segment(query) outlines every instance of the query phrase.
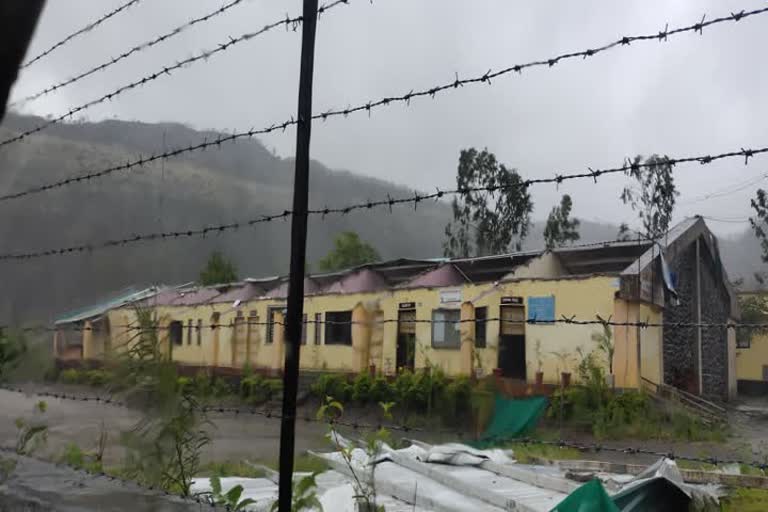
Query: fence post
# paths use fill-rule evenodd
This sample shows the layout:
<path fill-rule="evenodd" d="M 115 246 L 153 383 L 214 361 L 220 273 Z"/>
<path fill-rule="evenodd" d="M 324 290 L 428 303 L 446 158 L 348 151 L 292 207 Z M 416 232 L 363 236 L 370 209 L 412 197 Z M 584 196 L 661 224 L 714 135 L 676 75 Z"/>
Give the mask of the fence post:
<path fill-rule="evenodd" d="M 291 242 L 290 272 L 287 304 L 285 358 L 279 465 L 279 512 L 291 512 L 292 494 L 292 480 L 294 461 L 295 421 L 302 326 L 307 227 L 309 155 L 312 113 L 312 93 L 314 53 L 318 0 L 303 0 L 302 41 L 298 109 L 297 133 Z"/>

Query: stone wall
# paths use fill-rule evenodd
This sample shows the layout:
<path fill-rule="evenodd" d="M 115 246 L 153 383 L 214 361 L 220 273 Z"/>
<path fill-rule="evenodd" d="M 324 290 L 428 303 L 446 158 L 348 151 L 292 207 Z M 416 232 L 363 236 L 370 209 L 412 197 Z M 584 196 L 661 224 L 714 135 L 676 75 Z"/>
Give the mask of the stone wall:
<path fill-rule="evenodd" d="M 665 382 L 690 392 L 699 394 L 698 369 L 698 329 L 694 327 L 674 328 L 664 328 L 664 378 Z M 669 263 L 670 269 L 676 276 L 679 305 L 673 305 L 671 298 L 667 302 L 664 314 L 664 323 L 687 322 L 697 322 L 696 244 L 692 243 Z M 702 344 L 703 395 L 724 399 L 727 398 L 728 384 L 728 366 L 727 333 L 724 328 L 701 328 Z M 726 323 L 728 319 L 730 304 L 728 293 L 723 285 L 718 265 L 714 262 L 706 244 L 702 242 L 700 246 L 701 318 L 701 322 Z"/>

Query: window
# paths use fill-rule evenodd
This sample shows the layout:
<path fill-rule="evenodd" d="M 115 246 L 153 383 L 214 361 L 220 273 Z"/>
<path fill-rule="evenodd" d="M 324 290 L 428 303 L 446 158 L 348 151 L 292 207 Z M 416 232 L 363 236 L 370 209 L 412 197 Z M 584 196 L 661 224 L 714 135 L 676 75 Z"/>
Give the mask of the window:
<path fill-rule="evenodd" d="M 283 308 L 279 307 L 269 307 L 267 313 L 267 321 L 266 338 L 265 343 L 269 344 L 273 343 L 274 339 L 274 331 L 275 313 L 279 312 Z"/>
<path fill-rule="evenodd" d="M 737 339 L 736 348 L 741 349 L 749 349 L 751 345 L 749 335 L 752 333 L 747 332 L 742 336 L 738 336 L 737 334 Z"/>
<path fill-rule="evenodd" d="M 187 345 L 191 345 L 192 344 L 193 332 L 193 321 L 192 319 L 188 319 L 187 332 Z"/>
<path fill-rule="evenodd" d="M 343 312 L 326 312 L 325 317 L 325 345 L 331 345 L 335 344 L 344 345 L 352 345 L 351 327 L 352 311 L 345 311 Z"/>
<path fill-rule="evenodd" d="M 487 312 L 487 307 L 479 307 L 475 309 L 475 344 L 476 348 L 486 348 Z"/>
<path fill-rule="evenodd" d="M 170 342 L 174 345 L 182 345 L 183 341 L 183 323 L 180 321 L 172 321 L 169 325 L 169 336 Z"/>
<path fill-rule="evenodd" d="M 315 314 L 314 337 L 314 345 L 321 345 L 322 321 L 322 313 L 317 313 Z"/>
<path fill-rule="evenodd" d="M 453 349 L 460 348 L 460 310 L 442 310 L 433 310 L 432 317 L 432 344 L 433 348 L 446 348 Z"/>
<path fill-rule="evenodd" d="M 202 323 L 203 325 L 202 319 L 198 319 L 197 322 L 197 329 L 196 338 L 197 346 L 201 346 L 202 342 L 202 330 L 203 328 Z"/>
<path fill-rule="evenodd" d="M 301 337 L 301 345 L 306 345 L 307 341 L 307 321 L 308 317 L 307 314 L 303 314 L 302 326 Z"/>

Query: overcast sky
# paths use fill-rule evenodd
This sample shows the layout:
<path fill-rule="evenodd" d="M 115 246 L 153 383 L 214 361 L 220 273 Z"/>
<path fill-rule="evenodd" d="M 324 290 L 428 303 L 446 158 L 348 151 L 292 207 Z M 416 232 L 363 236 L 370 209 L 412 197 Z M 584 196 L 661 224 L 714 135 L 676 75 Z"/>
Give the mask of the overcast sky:
<path fill-rule="evenodd" d="M 637 43 L 595 56 L 499 78 L 490 85 L 467 86 L 431 99 L 414 100 L 409 108 L 399 105 L 313 125 L 312 156 L 333 168 L 346 169 L 424 190 L 453 187 L 460 148 L 487 147 L 504 163 L 530 178 L 618 165 L 628 155 L 658 153 L 678 157 L 768 146 L 768 68 L 762 65 L 768 42 L 768 14 L 705 29 L 703 36 L 687 33 L 662 42 Z M 753 0 L 610 0 L 513 2 L 509 0 L 373 0 L 354 0 L 323 15 L 318 26 L 314 95 L 315 112 L 357 104 L 451 81 L 457 72 L 461 78 L 560 53 L 598 46 L 624 35 L 659 32 L 668 23 L 671 28 L 741 10 L 763 7 L 766 2 Z M 194 127 L 226 130 L 264 127 L 296 115 L 300 34 L 279 29 L 120 96 L 113 102 L 86 110 L 84 117 L 183 122 Z M 300 0 L 248 0 L 213 21 L 198 26 L 162 45 L 130 57 L 116 66 L 28 105 L 26 112 L 58 115 L 130 81 L 282 17 L 300 13 Z M 217 0 L 145 0 L 25 70 L 13 93 L 16 99 L 91 67 L 143 41 L 221 5 Z M 677 219 L 697 213 L 723 219 L 744 219 L 750 215 L 749 200 L 768 168 L 768 156 L 754 158 L 748 167 L 739 158 L 704 166 L 693 164 L 678 167 L 675 175 L 681 193 Z M 626 177 L 603 177 L 597 185 L 587 180 L 534 187 L 535 218 L 544 218 L 563 192 L 574 196 L 574 213 L 580 218 L 637 224 L 634 214 L 617 199 Z M 49 0 L 29 54 L 33 55 L 126 0 Z M 263 137 L 263 142 L 283 156 L 293 156 L 295 133 L 288 132 Z M 724 234 L 744 229 L 746 224 L 709 222 L 716 231 Z M 738 191 L 703 201 L 706 194 Z"/>

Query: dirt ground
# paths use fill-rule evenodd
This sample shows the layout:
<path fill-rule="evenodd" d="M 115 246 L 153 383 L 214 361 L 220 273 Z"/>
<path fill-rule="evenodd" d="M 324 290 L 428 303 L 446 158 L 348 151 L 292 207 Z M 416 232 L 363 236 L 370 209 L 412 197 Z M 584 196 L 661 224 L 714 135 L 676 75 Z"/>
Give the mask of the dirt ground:
<path fill-rule="evenodd" d="M 46 422 L 49 426 L 49 441 L 39 455 L 57 457 L 70 442 L 75 442 L 84 450 L 94 449 L 103 424 L 110 436 L 104 458 L 106 467 L 120 465 L 124 454 L 119 441 L 119 433 L 130 429 L 140 418 L 140 412 L 129 408 L 106 405 L 98 402 L 65 400 L 38 396 L 32 392 L 61 390 L 63 386 L 49 387 L 27 385 L 28 394 L 0 390 L 0 443 L 4 445 L 14 444 L 17 432 L 14 422 L 17 417 L 30 417 L 36 402 L 42 399 L 47 403 Z M 732 406 L 729 416 L 731 436 L 725 443 L 708 442 L 704 443 L 639 440 L 603 441 L 601 445 L 622 448 L 633 447 L 680 455 L 763 462 L 768 460 L 768 398 L 744 400 Z M 210 433 L 213 441 L 203 452 L 203 462 L 239 461 L 245 460 L 275 464 L 279 453 L 280 420 L 253 415 L 214 412 L 209 415 L 212 422 Z M 296 453 L 301 454 L 309 450 L 330 450 L 331 446 L 325 436 L 327 428 L 323 424 L 298 420 L 296 428 Z M 584 458 L 631 463 L 652 463 L 653 457 L 612 452 L 591 453 L 584 453 Z M 428 442 L 456 442 L 456 436 L 446 433 L 419 432 L 399 434 Z M 563 432 L 563 438 L 588 445 L 596 441 L 590 437 L 572 432 Z M 65 387 L 67 394 L 94 396 L 98 393 L 94 389 Z M 314 407 L 310 406 L 297 415 L 314 417 Z"/>
<path fill-rule="evenodd" d="M 15 443 L 17 432 L 14 419 L 32 417 L 35 403 L 43 399 L 48 406 L 43 419 L 49 428 L 47 446 L 39 451 L 40 456 L 55 457 L 61 454 L 66 445 L 72 442 L 76 443 L 84 450 L 91 450 L 96 447 L 103 423 L 109 437 L 104 456 L 104 462 L 106 467 L 120 465 L 124 455 L 119 440 L 119 433 L 128 430 L 137 423 L 141 416 L 137 410 L 89 401 L 73 401 L 0 390 L 0 444 L 7 446 Z M 277 460 L 279 452 L 280 420 L 258 416 L 237 417 L 232 414 L 212 413 L 210 433 L 213 441 L 203 452 L 203 462 L 214 461 L 239 461 L 245 459 L 256 462 L 272 462 Z M 325 437 L 326 428 L 323 424 L 299 421 L 296 428 L 296 453 L 300 454 L 309 449 L 322 450 L 331 449 Z M 95 396 L 92 390 L 89 396 Z"/>

